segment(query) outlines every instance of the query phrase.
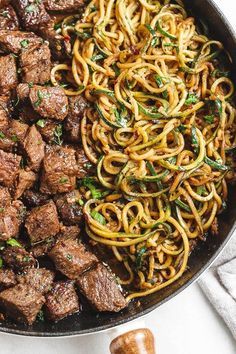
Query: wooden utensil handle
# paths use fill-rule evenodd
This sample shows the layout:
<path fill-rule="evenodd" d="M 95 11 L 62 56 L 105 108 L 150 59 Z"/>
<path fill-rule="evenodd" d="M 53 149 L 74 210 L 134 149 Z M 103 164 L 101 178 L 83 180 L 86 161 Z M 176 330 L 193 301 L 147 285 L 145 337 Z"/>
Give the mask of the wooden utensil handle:
<path fill-rule="evenodd" d="M 145 328 L 141 328 L 139 329 L 133 330 L 125 333 L 113 339 L 110 345 L 110 350 L 111 354 L 156 354 L 155 350 L 154 337 L 152 333 L 149 329 Z"/>

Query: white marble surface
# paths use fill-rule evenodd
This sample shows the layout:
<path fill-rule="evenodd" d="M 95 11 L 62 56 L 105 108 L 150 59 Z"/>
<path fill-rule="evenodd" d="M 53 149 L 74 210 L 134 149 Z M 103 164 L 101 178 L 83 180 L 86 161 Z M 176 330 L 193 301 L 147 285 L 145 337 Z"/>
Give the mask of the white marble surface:
<path fill-rule="evenodd" d="M 221 319 L 215 312 L 204 296 L 197 284 L 193 284 L 178 296 L 151 313 L 146 318 L 146 325 L 152 330 L 155 335 L 157 349 L 159 354 L 232 354 L 236 354 L 236 344 L 227 328 Z M 109 338 L 110 332 L 87 336 L 70 338 L 49 339 L 29 338 L 3 334 L 0 334 L 0 354 L 81 354 L 108 354 Z M 234 27 L 236 32 L 236 0 L 214 0 L 223 10 Z"/>

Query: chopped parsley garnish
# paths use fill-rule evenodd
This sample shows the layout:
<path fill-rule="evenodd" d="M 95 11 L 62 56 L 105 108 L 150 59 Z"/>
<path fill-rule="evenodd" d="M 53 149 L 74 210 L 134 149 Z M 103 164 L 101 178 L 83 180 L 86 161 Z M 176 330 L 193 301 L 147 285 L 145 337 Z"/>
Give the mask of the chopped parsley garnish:
<path fill-rule="evenodd" d="M 90 191 L 94 199 L 99 199 L 103 196 L 103 192 L 99 189 L 97 188 L 95 184 L 95 180 L 93 178 L 89 177 L 84 177 L 86 178 L 83 178 L 81 182 L 80 182 L 82 186 L 87 187 Z"/>
<path fill-rule="evenodd" d="M 44 127 L 46 123 L 45 119 L 41 119 L 36 122 L 36 123 L 39 127 L 43 128 Z"/>
<path fill-rule="evenodd" d="M 210 124 L 214 122 L 214 115 L 212 114 L 213 115 L 208 115 L 204 116 L 204 120 L 208 123 Z"/>
<path fill-rule="evenodd" d="M 13 142 L 18 142 L 19 140 L 17 136 L 18 135 L 13 135 L 12 134 L 11 139 Z"/>
<path fill-rule="evenodd" d="M 186 98 L 185 104 L 187 105 L 191 105 L 197 103 L 199 100 L 197 96 L 195 95 L 197 94 L 192 93 L 188 93 L 187 100 Z"/>
<path fill-rule="evenodd" d="M 23 247 L 21 245 L 16 239 L 12 238 L 10 240 L 9 238 L 6 242 L 8 246 L 9 245 L 13 247 Z"/>
<path fill-rule="evenodd" d="M 77 199 L 76 202 L 78 204 L 81 206 L 83 206 L 84 205 L 84 201 L 81 199 Z"/>
<path fill-rule="evenodd" d="M 64 177 L 61 177 L 59 181 L 59 183 L 64 184 L 68 182 L 68 178 Z"/>
<path fill-rule="evenodd" d="M 93 218 L 95 220 L 101 224 L 104 225 L 106 225 L 106 220 L 103 215 L 98 212 L 95 210 L 94 209 L 91 213 L 91 215 Z"/>
<path fill-rule="evenodd" d="M 45 318 L 44 319 L 44 314 L 43 310 L 40 310 L 38 314 L 37 315 L 37 319 L 42 322 L 44 322 Z"/>
<path fill-rule="evenodd" d="M 4 212 L 5 209 L 2 207 L 0 207 L 0 213 Z"/>
<path fill-rule="evenodd" d="M 4 133 L 0 131 L 0 139 L 4 139 L 5 138 L 5 134 Z"/>
<path fill-rule="evenodd" d="M 27 48 L 29 44 L 29 40 L 25 39 L 26 40 L 22 40 L 20 43 L 22 48 Z"/>
<path fill-rule="evenodd" d="M 0 12 L 0 16 L 6 17 L 4 18 L 10 17 L 9 11 L 8 10 L 4 10 Z"/>
<path fill-rule="evenodd" d="M 3 264 L 3 260 L 0 256 L 0 268 L 2 268 Z"/>
<path fill-rule="evenodd" d="M 55 128 L 54 133 L 54 137 L 53 142 L 58 145 L 62 145 L 63 142 L 62 137 L 63 132 L 62 129 L 62 125 L 60 124 Z"/>
<path fill-rule="evenodd" d="M 31 261 L 31 257 L 30 256 L 27 256 L 23 257 L 23 262 L 26 262 L 27 263 Z"/>
<path fill-rule="evenodd" d="M 27 13 L 29 13 L 36 12 L 38 8 L 39 7 L 35 4 L 31 4 L 27 6 L 26 5 L 25 12 Z"/>
<path fill-rule="evenodd" d="M 38 98 L 36 102 L 34 103 L 34 107 L 36 107 L 36 108 L 41 105 L 41 104 L 43 100 L 43 99 L 48 98 L 50 98 L 51 94 L 50 96 L 50 93 L 46 93 L 45 91 L 45 93 L 39 90 L 37 92 L 37 96 Z"/>
<path fill-rule="evenodd" d="M 73 258 L 72 255 L 68 254 L 67 253 L 66 257 L 70 262 Z"/>

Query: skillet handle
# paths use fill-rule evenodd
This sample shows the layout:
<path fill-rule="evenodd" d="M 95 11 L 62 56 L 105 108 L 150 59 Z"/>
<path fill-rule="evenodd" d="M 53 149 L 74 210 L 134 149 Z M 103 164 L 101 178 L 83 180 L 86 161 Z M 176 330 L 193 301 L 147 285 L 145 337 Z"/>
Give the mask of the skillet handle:
<path fill-rule="evenodd" d="M 120 335 L 114 339 L 112 341 L 110 345 L 110 350 L 111 354 L 156 354 L 153 333 L 147 328 L 139 328 L 141 329 L 136 329 L 125 333 Z"/>

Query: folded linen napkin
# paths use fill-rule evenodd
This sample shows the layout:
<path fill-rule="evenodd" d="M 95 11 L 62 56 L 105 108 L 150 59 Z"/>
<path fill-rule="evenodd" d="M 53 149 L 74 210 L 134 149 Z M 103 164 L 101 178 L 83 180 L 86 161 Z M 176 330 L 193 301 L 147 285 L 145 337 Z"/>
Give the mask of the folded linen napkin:
<path fill-rule="evenodd" d="M 198 283 L 208 298 L 219 314 L 224 320 L 227 325 L 231 331 L 236 340 L 236 231 L 222 253 L 217 259 L 210 269 L 204 273 Z"/>

